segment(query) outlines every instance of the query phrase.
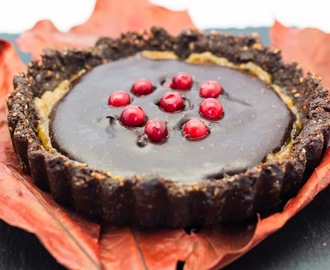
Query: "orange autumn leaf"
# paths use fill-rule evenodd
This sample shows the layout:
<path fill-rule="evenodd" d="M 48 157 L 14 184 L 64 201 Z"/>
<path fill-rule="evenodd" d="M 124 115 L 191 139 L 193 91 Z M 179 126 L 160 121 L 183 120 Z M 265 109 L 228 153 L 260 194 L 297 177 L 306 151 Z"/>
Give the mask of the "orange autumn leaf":
<path fill-rule="evenodd" d="M 330 34 L 324 32 L 315 28 L 311 28 L 299 29 L 287 27 L 276 20 L 274 24 L 270 30 L 271 46 L 280 49 L 285 60 L 289 62 L 295 61 L 299 62 L 306 72 L 309 71 L 317 74 L 321 76 L 326 87 L 330 87 L 330 78 L 329 74 L 330 60 Z"/>
<path fill-rule="evenodd" d="M 136 31 L 149 29 L 153 26 L 160 26 L 164 28 L 171 34 L 177 34 L 186 28 L 194 28 L 194 24 L 186 11 L 171 11 L 163 7 L 155 5 L 147 0 L 128 0 L 124 2 L 113 0 L 97 0 L 93 13 L 89 19 L 81 25 L 73 27 L 69 32 L 65 33 L 59 31 L 50 20 L 40 21 L 31 29 L 22 34 L 17 42 L 21 50 L 32 53 L 34 59 L 38 58 L 44 48 L 49 47 L 60 49 L 67 46 L 70 47 L 82 48 L 94 45 L 97 39 L 103 36 L 113 37 L 117 37 L 122 33 L 129 31 Z"/>
<path fill-rule="evenodd" d="M 101 258 L 105 269 L 176 269 L 178 262 L 184 263 L 184 269 L 209 269 L 213 263 L 223 257 L 228 253 L 245 247 L 250 240 L 254 232 L 255 224 L 250 225 L 232 225 L 228 226 L 224 225 L 218 227 L 201 229 L 197 234 L 192 230 L 189 234 L 182 229 L 177 230 L 171 229 L 161 229 L 145 230 L 127 227 L 109 226 L 105 227 L 100 243 L 101 249 Z"/>
<path fill-rule="evenodd" d="M 0 39 L 0 61 L 1 65 L 0 76 L 0 101 L 4 101 L 9 93 L 13 88 L 12 82 L 12 78 L 13 74 L 18 74 L 16 73 L 22 72 L 26 69 L 25 65 L 21 62 L 12 44 Z M 5 110 L 4 108 L 0 107 L 1 110 Z M 2 123 L 3 119 L 0 118 Z M 4 107 L 4 104 L 0 105 Z M 3 117 L 3 115 L 0 116 Z"/>
<path fill-rule="evenodd" d="M 136 228 L 113 226 L 103 224 L 99 225 L 87 221 L 68 210 L 56 204 L 49 196 L 32 185 L 30 178 L 20 171 L 18 162 L 12 148 L 6 121 L 6 109 L 5 100 L 8 93 L 12 88 L 11 84 L 12 76 L 25 68 L 18 58 L 13 48 L 8 42 L 4 42 L 0 50 L 0 197 L 0 205 L 6 206 L 0 208 L 0 218 L 13 225 L 20 227 L 37 235 L 41 242 L 57 260 L 61 264 L 70 269 L 175 269 L 179 262 L 184 263 L 185 269 L 217 269 L 228 264 L 245 253 L 269 235 L 279 229 L 293 216 L 314 198 L 316 194 L 326 187 L 329 183 L 330 169 L 330 155 L 329 150 L 325 155 L 322 163 L 295 198 L 289 201 L 283 212 L 278 213 L 254 223 L 238 227 L 225 226 L 201 229 L 198 233 L 191 231 L 189 235 L 182 229 L 164 229 L 144 230 Z M 167 10 L 154 6 L 145 0 L 137 1 L 126 1 L 135 5 L 125 6 L 128 10 L 121 14 L 121 5 L 115 1 L 105 0 L 97 2 L 93 15 L 85 24 L 75 27 L 68 33 L 60 33 L 50 21 L 44 21 L 37 24 L 32 30 L 25 33 L 20 40 L 20 45 L 37 57 L 45 46 L 54 47 L 59 49 L 65 46 L 73 46 L 79 48 L 92 45 L 100 35 L 116 36 L 121 32 L 141 28 L 141 21 L 135 17 L 138 3 L 144 19 L 145 29 L 158 22 L 157 18 L 171 14 Z M 192 24 L 189 18 L 183 23 L 176 22 L 171 32 L 175 33 Z M 187 17 L 187 13 L 176 13 L 178 20 Z M 38 223 L 47 224 L 44 229 L 34 225 Z M 285 29 L 294 35 L 296 30 Z M 274 33 L 283 29 L 273 28 Z M 283 49 L 287 46 L 291 48 L 292 44 L 286 44 Z M 107 14 L 112 14 L 111 18 L 107 18 Z M 282 34 L 283 39 L 289 37 Z M 297 42 L 297 52 L 300 45 Z M 329 76 L 323 78 L 330 80 Z"/>

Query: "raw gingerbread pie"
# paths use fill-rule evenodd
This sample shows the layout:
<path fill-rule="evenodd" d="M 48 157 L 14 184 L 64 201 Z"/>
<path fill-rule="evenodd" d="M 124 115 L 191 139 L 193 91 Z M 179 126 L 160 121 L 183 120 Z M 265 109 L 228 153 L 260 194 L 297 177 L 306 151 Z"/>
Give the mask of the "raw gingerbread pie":
<path fill-rule="evenodd" d="M 27 73 L 16 76 L 14 80 L 15 89 L 8 99 L 9 114 L 8 121 L 14 147 L 24 171 L 31 175 L 36 185 L 51 192 L 55 200 L 62 204 L 73 206 L 80 213 L 117 224 L 133 224 L 145 226 L 169 226 L 173 227 L 211 225 L 248 218 L 265 209 L 274 208 L 297 191 L 319 162 L 327 144 L 329 132 L 329 93 L 322 86 L 319 78 L 311 74 L 304 75 L 297 63 L 283 63 L 280 52 L 263 46 L 257 36 L 233 36 L 212 32 L 208 34 L 187 30 L 175 38 L 159 28 L 153 28 L 150 32 L 126 33 L 117 39 L 103 38 L 92 48 L 80 51 L 72 49 L 60 51 L 45 50 L 41 62 L 30 62 Z"/>

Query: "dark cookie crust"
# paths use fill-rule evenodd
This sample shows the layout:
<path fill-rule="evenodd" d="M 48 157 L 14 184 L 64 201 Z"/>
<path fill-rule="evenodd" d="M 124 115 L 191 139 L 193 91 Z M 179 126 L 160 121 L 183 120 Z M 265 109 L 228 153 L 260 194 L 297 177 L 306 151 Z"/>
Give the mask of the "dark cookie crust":
<path fill-rule="evenodd" d="M 116 39 L 104 38 L 99 40 L 95 47 L 81 51 L 71 49 L 61 51 L 45 50 L 41 62 L 31 62 L 26 73 L 14 77 L 14 90 L 8 99 L 8 124 L 14 147 L 24 171 L 32 176 L 34 182 L 37 186 L 50 191 L 56 201 L 62 204 L 73 206 L 77 211 L 88 216 L 118 224 L 133 224 L 145 226 L 167 226 L 174 227 L 212 225 L 227 221 L 241 220 L 252 216 L 257 212 L 274 207 L 297 191 L 320 161 L 327 144 L 330 128 L 329 116 L 330 102 L 328 90 L 322 87 L 320 79 L 311 73 L 303 77 L 303 72 L 297 63 L 284 64 L 280 51 L 263 46 L 257 36 L 235 36 L 218 33 L 205 34 L 197 31 L 187 30 L 175 38 L 160 28 L 152 28 L 150 32 L 127 33 Z M 235 63 L 244 63 L 252 61 L 272 75 L 272 82 L 282 87 L 288 96 L 294 100 L 302 120 L 302 128 L 298 135 L 294 137 L 293 146 L 288 157 L 270 160 L 239 174 L 212 181 L 205 180 L 194 184 L 180 184 L 158 177 L 136 176 L 132 178 L 119 180 L 111 177 L 105 173 L 79 164 L 56 152 L 51 153 L 45 150 L 38 136 L 37 130 L 38 116 L 33 101 L 34 97 L 40 97 L 45 91 L 55 89 L 59 83 L 77 73 L 83 68 L 89 69 L 106 62 L 133 55 L 142 50 L 172 51 L 183 60 L 192 53 L 209 51 L 218 56 L 224 57 Z"/>

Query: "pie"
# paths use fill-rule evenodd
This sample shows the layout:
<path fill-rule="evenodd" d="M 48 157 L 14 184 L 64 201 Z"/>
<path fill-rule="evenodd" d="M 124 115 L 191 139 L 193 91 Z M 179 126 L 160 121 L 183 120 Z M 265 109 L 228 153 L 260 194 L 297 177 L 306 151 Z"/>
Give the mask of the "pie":
<path fill-rule="evenodd" d="M 262 45 L 257 35 L 236 36 L 214 32 L 206 33 L 187 29 L 177 36 L 171 36 L 164 29 L 154 27 L 150 31 L 128 32 L 117 39 L 101 38 L 94 47 L 83 50 L 67 49 L 60 51 L 46 48 L 41 61 L 30 62 L 26 74 L 18 74 L 14 79 L 14 90 L 8 98 L 8 124 L 14 148 L 19 158 L 22 169 L 31 176 L 38 187 L 49 191 L 58 203 L 69 206 L 88 217 L 116 224 L 130 224 L 144 226 L 190 227 L 215 225 L 223 222 L 244 220 L 269 209 L 273 209 L 296 193 L 319 163 L 327 145 L 329 133 L 329 93 L 322 85 L 320 77 L 304 73 L 297 63 L 284 63 L 280 51 Z"/>

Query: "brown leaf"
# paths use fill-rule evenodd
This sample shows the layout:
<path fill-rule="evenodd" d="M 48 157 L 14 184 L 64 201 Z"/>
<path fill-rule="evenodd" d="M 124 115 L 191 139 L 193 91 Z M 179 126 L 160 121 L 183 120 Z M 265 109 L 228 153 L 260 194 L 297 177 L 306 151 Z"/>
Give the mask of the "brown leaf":
<path fill-rule="evenodd" d="M 275 22 L 270 30 L 271 46 L 280 49 L 285 60 L 290 62 L 295 61 L 299 62 L 306 72 L 308 71 L 313 72 L 321 76 L 325 86 L 330 87 L 330 78 L 329 74 L 330 62 L 330 34 L 325 33 L 318 29 L 314 28 L 297 29 L 284 26 L 280 22 L 276 21 Z"/>
<path fill-rule="evenodd" d="M 21 35 L 17 42 L 21 50 L 32 53 L 34 59 L 38 58 L 44 47 L 52 47 L 58 49 L 68 46 L 72 47 L 81 48 L 94 45 L 97 39 L 102 36 L 116 37 L 125 32 L 130 31 L 136 31 L 145 29 L 149 29 L 153 26 L 161 26 L 166 29 L 169 33 L 177 34 L 185 28 L 194 28 L 194 24 L 186 11 L 171 11 L 165 8 L 153 4 L 146 0 L 126 0 L 124 4 L 120 1 L 114 0 L 97 0 L 92 16 L 83 24 L 72 28 L 69 32 L 65 33 L 60 32 L 49 20 L 40 21 L 31 29 Z"/>
<path fill-rule="evenodd" d="M 87 221 L 75 214 L 59 206 L 51 199 L 49 195 L 36 188 L 32 183 L 30 177 L 24 174 L 20 169 L 19 163 L 13 150 L 6 120 L 6 104 L 5 102 L 7 95 L 12 88 L 12 83 L 13 75 L 24 69 L 23 65 L 20 61 L 12 45 L 8 42 L 0 40 L 0 154 L 0 218 L 12 225 L 17 226 L 37 235 L 42 243 L 54 256 L 58 261 L 69 268 L 74 269 L 84 268 L 93 269 L 100 269 L 98 238 L 99 234 L 99 225 Z"/>

